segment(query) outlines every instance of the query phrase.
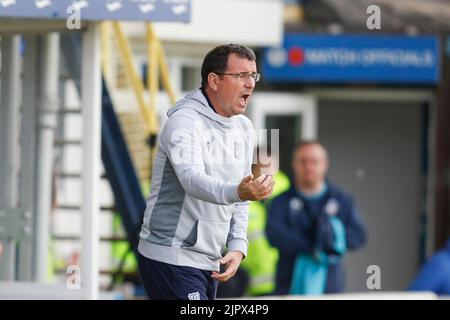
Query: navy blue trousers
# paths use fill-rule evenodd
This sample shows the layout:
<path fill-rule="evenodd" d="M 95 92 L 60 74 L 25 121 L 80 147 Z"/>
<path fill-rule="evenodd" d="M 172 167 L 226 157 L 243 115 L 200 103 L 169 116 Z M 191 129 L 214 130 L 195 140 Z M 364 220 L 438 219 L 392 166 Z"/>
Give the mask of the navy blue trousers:
<path fill-rule="evenodd" d="M 218 281 L 211 278 L 211 271 L 206 271 L 191 267 L 173 265 L 146 258 L 139 253 L 138 259 L 139 271 L 141 279 L 148 296 L 152 300 L 214 300 L 216 296 Z"/>

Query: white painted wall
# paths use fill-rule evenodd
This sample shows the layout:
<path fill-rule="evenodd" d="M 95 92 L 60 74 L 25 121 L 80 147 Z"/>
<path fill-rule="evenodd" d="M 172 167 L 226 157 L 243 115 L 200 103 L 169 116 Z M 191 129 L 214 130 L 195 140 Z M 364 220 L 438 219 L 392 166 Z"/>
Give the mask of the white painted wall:
<path fill-rule="evenodd" d="M 192 14 L 190 23 L 157 22 L 153 23 L 157 36 L 164 41 L 217 44 L 218 43 L 241 43 L 250 46 L 276 46 L 281 44 L 283 36 L 284 20 L 284 5 L 282 0 L 192 0 Z M 142 37 L 146 32 L 141 23 L 124 23 L 126 33 L 132 37 Z"/>

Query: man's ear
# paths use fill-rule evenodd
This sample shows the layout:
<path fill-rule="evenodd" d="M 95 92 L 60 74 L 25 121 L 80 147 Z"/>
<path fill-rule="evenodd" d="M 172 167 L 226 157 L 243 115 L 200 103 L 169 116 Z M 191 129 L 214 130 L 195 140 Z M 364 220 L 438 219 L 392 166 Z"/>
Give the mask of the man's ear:
<path fill-rule="evenodd" d="M 218 75 L 215 74 L 211 72 L 211 73 L 208 74 L 208 82 L 209 86 L 214 92 L 218 90 L 218 82 L 219 80 Z"/>

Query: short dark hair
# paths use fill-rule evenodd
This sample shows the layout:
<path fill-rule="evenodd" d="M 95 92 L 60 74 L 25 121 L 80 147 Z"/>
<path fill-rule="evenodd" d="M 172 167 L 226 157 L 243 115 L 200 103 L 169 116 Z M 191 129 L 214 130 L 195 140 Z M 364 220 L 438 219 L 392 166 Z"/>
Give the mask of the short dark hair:
<path fill-rule="evenodd" d="M 327 154 L 327 151 L 323 144 L 318 140 L 310 139 L 312 140 L 302 140 L 298 141 L 295 145 L 292 154 L 292 158 L 296 153 L 297 151 L 306 146 L 313 145 L 317 145 L 323 148 Z"/>
<path fill-rule="evenodd" d="M 237 44 L 228 44 L 219 46 L 213 49 L 206 55 L 202 64 L 201 70 L 201 74 L 202 80 L 201 86 L 205 88 L 208 82 L 208 77 L 209 73 L 214 72 L 220 73 L 225 71 L 227 66 L 228 60 L 229 55 L 236 54 L 239 58 L 243 58 L 247 59 L 251 61 L 256 61 L 256 57 L 254 51 L 246 46 Z"/>

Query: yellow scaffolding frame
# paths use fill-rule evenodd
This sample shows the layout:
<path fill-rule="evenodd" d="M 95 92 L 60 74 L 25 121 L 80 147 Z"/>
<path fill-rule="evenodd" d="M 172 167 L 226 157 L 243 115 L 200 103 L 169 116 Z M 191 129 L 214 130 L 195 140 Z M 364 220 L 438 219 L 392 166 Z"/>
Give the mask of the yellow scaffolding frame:
<path fill-rule="evenodd" d="M 159 91 L 159 75 L 160 77 L 162 86 L 168 95 L 172 105 L 176 104 L 176 97 L 171 83 L 169 70 L 165 58 L 164 50 L 161 42 L 157 37 L 150 22 L 146 24 L 147 56 L 147 89 L 150 95 L 149 102 L 147 105 L 144 97 L 145 93 L 144 86 L 139 76 L 133 61 L 131 46 L 123 31 L 120 22 L 102 22 L 102 64 L 103 70 L 106 80 L 110 75 L 110 56 L 111 48 L 110 39 L 111 25 L 117 40 L 119 55 L 124 66 L 127 77 L 137 100 L 142 118 L 143 118 L 146 132 L 150 140 L 151 154 L 152 161 L 156 151 L 156 138 L 159 131 L 159 127 L 156 114 L 157 104 L 157 95 Z"/>

